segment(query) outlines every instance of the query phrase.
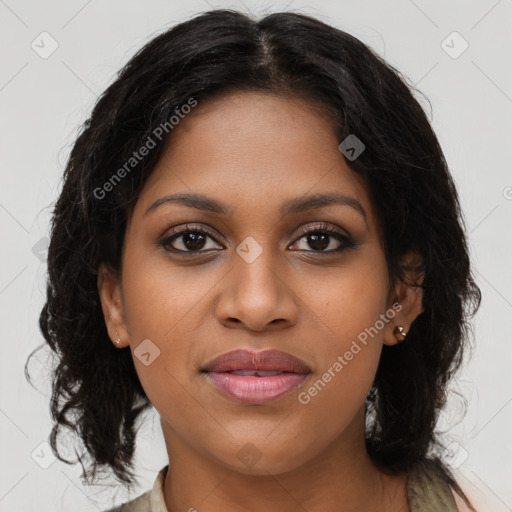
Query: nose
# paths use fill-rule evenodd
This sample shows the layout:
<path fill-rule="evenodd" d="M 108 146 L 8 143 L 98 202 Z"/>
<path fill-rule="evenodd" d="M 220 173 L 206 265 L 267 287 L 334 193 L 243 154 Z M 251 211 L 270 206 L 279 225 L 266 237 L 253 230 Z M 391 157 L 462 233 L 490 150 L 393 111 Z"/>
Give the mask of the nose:
<path fill-rule="evenodd" d="M 269 251 L 264 251 L 257 259 L 249 263 L 237 254 L 233 258 L 233 266 L 231 270 L 223 280 L 216 306 L 216 315 L 219 322 L 230 328 L 241 328 L 252 331 L 263 331 L 286 328 L 294 325 L 297 321 L 299 314 L 298 298 L 293 289 L 293 284 L 290 272 L 283 269 L 284 265 L 277 265 Z"/>

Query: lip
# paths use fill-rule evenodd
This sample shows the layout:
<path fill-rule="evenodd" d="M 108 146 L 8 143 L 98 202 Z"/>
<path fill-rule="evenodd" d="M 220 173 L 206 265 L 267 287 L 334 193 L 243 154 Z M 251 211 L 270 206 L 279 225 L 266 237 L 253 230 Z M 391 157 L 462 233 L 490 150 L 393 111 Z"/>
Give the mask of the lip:
<path fill-rule="evenodd" d="M 267 350 L 256 352 L 243 349 L 229 352 L 217 357 L 201 369 L 210 383 L 218 390 L 228 397 L 247 404 L 262 404 L 279 398 L 289 393 L 301 385 L 311 372 L 309 366 L 302 360 L 287 353 L 276 350 Z M 261 372 L 277 372 L 269 375 Z"/>
<path fill-rule="evenodd" d="M 309 366 L 302 360 L 292 355 L 278 350 L 268 349 L 257 352 L 245 349 L 241 349 L 228 352 L 214 359 L 201 368 L 201 371 L 212 372 L 223 372 L 239 370 L 281 371 L 286 372 L 303 374 L 312 372 Z"/>

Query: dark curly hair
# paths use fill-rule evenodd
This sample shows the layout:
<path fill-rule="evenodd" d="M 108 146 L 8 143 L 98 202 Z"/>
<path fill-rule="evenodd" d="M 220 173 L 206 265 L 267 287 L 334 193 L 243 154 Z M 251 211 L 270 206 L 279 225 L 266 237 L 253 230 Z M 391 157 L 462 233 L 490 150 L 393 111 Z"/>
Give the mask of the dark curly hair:
<path fill-rule="evenodd" d="M 157 163 L 171 131 L 144 157 L 100 200 L 97 192 L 151 135 L 193 97 L 198 103 L 235 91 L 256 91 L 304 98 L 330 118 L 340 142 L 353 133 L 366 144 L 365 151 L 348 165 L 364 178 L 380 221 L 389 276 L 403 280 L 407 277 L 400 258 L 411 249 L 421 257 L 415 269 L 422 277 L 423 309 L 410 328 L 406 344 L 384 346 L 375 379 L 366 401 L 367 426 L 366 447 L 374 463 L 388 473 L 405 471 L 430 458 L 440 467 L 447 482 L 469 503 L 446 464 L 431 450 L 442 445 L 435 433 L 436 420 L 447 399 L 447 385 L 462 362 L 469 340 L 470 320 L 480 305 L 481 293 L 472 276 L 464 224 L 457 192 L 438 140 L 408 81 L 402 74 L 355 37 L 308 16 L 294 12 L 275 13 L 258 20 L 240 12 L 221 9 L 200 14 L 154 37 L 130 60 L 99 99 L 76 140 L 65 169 L 62 190 L 53 211 L 48 259 L 47 297 L 39 319 L 40 328 L 58 363 L 53 371 L 51 412 L 54 423 L 49 442 L 60 460 L 71 463 L 58 454 L 58 434 L 64 427 L 76 434 L 86 447 L 78 456 L 85 476 L 95 478 L 99 469 L 111 469 L 118 480 L 130 488 L 136 479 L 133 469 L 137 417 L 151 405 L 139 381 L 129 348 L 116 349 L 109 340 L 96 284 L 101 262 L 119 270 L 125 227 L 143 185 Z"/>

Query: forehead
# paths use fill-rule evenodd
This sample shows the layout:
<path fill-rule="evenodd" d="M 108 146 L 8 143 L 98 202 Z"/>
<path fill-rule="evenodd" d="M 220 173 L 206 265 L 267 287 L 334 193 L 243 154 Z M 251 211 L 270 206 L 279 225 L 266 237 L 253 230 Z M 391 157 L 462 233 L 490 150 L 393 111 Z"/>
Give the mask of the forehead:
<path fill-rule="evenodd" d="M 160 160 L 142 190 L 136 209 L 140 213 L 162 195 L 174 193 L 198 193 L 214 197 L 234 207 L 230 211 L 242 208 L 255 210 L 278 210 L 286 200 L 309 193 L 337 192 L 351 196 L 364 205 L 367 211 L 371 208 L 363 178 L 350 168 L 338 148 L 339 143 L 334 125 L 320 108 L 303 99 L 256 92 L 234 92 L 216 99 L 201 102 L 172 129 Z"/>

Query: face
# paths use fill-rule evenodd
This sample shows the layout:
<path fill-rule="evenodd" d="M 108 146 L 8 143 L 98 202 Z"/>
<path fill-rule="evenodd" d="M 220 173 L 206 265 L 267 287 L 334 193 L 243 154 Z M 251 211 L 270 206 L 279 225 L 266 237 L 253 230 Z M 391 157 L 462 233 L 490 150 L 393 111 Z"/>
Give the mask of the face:
<path fill-rule="evenodd" d="M 247 92 L 200 104 L 175 128 L 159 163 L 144 186 L 127 226 L 120 275 L 108 274 L 103 266 L 99 285 L 106 322 L 113 339 L 117 330 L 124 346 L 129 345 L 142 386 L 161 417 L 166 441 L 179 450 L 180 443 L 227 467 L 251 474 L 280 473 L 300 466 L 343 439 L 363 439 L 365 398 L 372 384 L 383 345 L 396 343 L 393 327 L 404 324 L 406 331 L 414 314 L 410 291 L 390 284 L 377 219 L 363 179 L 348 167 L 331 124 L 305 101 Z M 218 356 L 237 349 L 282 351 L 304 361 L 310 372 L 293 380 L 294 386 L 272 400 L 238 399 L 220 390 L 201 369 Z M 168 198 L 178 193 L 201 196 L 194 204 Z M 244 454 L 259 459 L 256 465 L 247 464 Z M 328 195 L 332 200 L 309 201 L 310 197 Z M 403 305 L 392 308 L 397 298 Z"/>

